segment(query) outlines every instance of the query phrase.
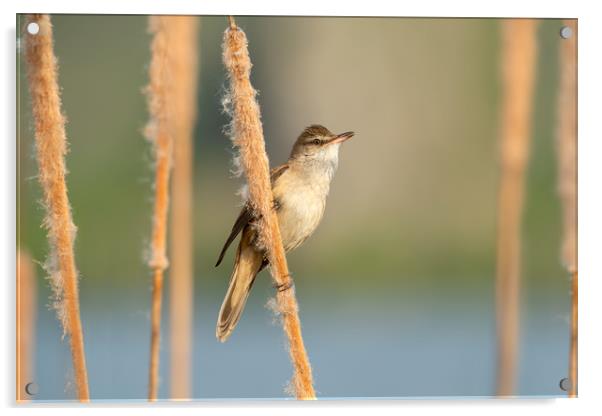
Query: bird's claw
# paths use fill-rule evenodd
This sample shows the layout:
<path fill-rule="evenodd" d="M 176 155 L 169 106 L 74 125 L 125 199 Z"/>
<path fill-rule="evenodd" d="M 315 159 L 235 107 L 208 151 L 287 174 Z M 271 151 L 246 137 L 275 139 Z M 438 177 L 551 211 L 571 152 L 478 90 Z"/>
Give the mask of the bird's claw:
<path fill-rule="evenodd" d="M 277 211 L 281 208 L 281 204 L 280 200 L 276 199 L 274 199 L 272 203 L 272 209 L 276 211 Z"/>
<path fill-rule="evenodd" d="M 275 289 L 279 292 L 283 292 L 292 288 L 294 284 L 290 276 L 285 276 L 287 277 L 287 281 L 281 284 L 278 284 L 274 285 Z"/>

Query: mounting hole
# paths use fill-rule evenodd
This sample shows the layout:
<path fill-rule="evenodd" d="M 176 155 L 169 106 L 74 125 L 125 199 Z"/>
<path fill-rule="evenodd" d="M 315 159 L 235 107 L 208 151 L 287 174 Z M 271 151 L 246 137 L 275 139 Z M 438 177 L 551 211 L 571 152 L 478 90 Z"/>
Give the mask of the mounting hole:
<path fill-rule="evenodd" d="M 572 37 L 573 33 L 573 31 L 571 27 L 567 26 L 563 26 L 560 30 L 560 34 L 561 38 L 566 39 L 568 39 Z"/>
<path fill-rule="evenodd" d="M 30 396 L 34 396 L 38 393 L 39 389 L 37 383 L 33 382 L 32 382 L 25 384 L 25 392 Z"/>
<path fill-rule="evenodd" d="M 559 383 L 559 385 L 560 389 L 564 391 L 569 391 L 571 388 L 571 384 L 572 386 L 571 380 L 568 378 L 562 378 Z"/>
<path fill-rule="evenodd" d="M 39 33 L 40 27 L 38 23 L 34 22 L 30 22 L 27 26 L 27 32 L 32 35 L 36 35 Z"/>

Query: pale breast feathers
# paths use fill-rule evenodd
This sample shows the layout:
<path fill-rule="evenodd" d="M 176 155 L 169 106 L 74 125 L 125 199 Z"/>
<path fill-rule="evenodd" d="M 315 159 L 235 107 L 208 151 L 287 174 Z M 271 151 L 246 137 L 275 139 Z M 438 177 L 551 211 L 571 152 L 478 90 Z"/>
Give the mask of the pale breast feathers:
<path fill-rule="evenodd" d="M 281 175 L 273 185 L 274 196 L 278 203 L 278 217 L 283 243 L 287 251 L 292 250 L 304 242 L 315 230 L 319 224 L 324 213 L 327 191 L 322 190 L 320 185 L 310 180 L 306 176 L 289 169 Z"/>

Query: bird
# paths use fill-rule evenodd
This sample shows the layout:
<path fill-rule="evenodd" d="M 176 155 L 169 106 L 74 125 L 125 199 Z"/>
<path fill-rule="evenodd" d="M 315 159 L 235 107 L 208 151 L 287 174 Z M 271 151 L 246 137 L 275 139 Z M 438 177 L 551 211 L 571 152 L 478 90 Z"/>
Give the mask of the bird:
<path fill-rule="evenodd" d="M 305 128 L 295 141 L 287 162 L 270 170 L 270 177 L 273 196 L 273 207 L 276 211 L 280 229 L 283 246 L 286 252 L 294 250 L 307 240 L 317 228 L 323 216 L 331 182 L 338 166 L 339 150 L 342 143 L 353 137 L 355 133 L 350 131 L 339 134 L 334 134 L 322 125 L 314 124 Z M 261 246 L 254 225 L 257 219 L 247 199 L 244 204 L 220 253 L 215 267 L 219 266 L 232 242 L 241 234 L 227 291 L 219 312 L 216 328 L 216 337 L 221 342 L 226 342 L 239 321 L 257 274 L 269 264 L 265 248 Z"/>

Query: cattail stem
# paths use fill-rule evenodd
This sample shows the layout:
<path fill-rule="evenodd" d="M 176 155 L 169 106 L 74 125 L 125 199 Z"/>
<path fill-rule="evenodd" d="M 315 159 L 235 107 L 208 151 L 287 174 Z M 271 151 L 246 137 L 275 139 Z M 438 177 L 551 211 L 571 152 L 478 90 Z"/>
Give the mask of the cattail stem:
<path fill-rule="evenodd" d="M 230 29 L 232 30 L 236 29 L 236 25 L 235 20 L 233 16 L 228 16 L 227 18 L 229 26 Z"/>
<path fill-rule="evenodd" d="M 35 270 L 30 254 L 20 249 L 17 252 L 17 317 L 16 322 L 17 334 L 16 367 L 17 373 L 16 382 L 17 402 L 23 402 L 29 399 L 26 390 L 27 383 L 33 382 L 34 368 L 35 337 L 37 294 L 35 276 Z"/>
<path fill-rule="evenodd" d="M 148 398 L 149 401 L 156 401 L 158 397 L 159 369 L 160 327 L 162 304 L 163 280 L 163 269 L 156 268 L 153 273 L 152 297 L 151 304 L 151 338 L 150 361 L 149 377 Z"/>
<path fill-rule="evenodd" d="M 266 247 L 272 276 L 277 286 L 283 288 L 289 287 L 292 283 L 281 238 L 278 220 L 273 209 L 273 197 L 270 184 L 269 163 L 265 148 L 259 105 L 256 99 L 256 92 L 250 82 L 251 63 L 248 51 L 248 43 L 245 33 L 235 25 L 234 19 L 229 17 L 230 27 L 224 32 L 223 58 L 229 77 L 233 113 L 232 128 L 234 145 L 239 149 L 242 167 L 247 179 L 249 191 L 249 201 L 256 214 L 260 238 Z M 303 342 L 297 304 L 293 287 L 287 290 L 279 290 L 277 294 L 278 308 L 282 315 L 283 328 L 289 342 L 289 351 L 294 370 L 292 384 L 298 399 L 315 399 L 311 368 Z"/>
<path fill-rule="evenodd" d="M 496 284 L 498 353 L 497 362 L 497 394 L 501 396 L 513 395 L 515 386 L 518 351 L 521 250 L 521 225 L 525 175 L 528 159 L 531 123 L 532 100 L 536 57 L 536 21 L 528 19 L 503 20 L 502 59 L 503 96 L 500 156 L 501 172 L 498 201 L 497 280 Z"/>
<path fill-rule="evenodd" d="M 89 401 L 88 383 L 84 349 L 84 342 L 80 314 L 78 279 L 73 250 L 73 244 L 75 233 L 67 192 L 65 163 L 64 158 L 67 151 L 67 143 L 58 85 L 56 57 L 54 55 L 52 26 L 49 15 L 27 15 L 26 27 L 31 23 L 36 23 L 39 27 L 39 32 L 34 35 L 25 33 L 27 70 L 35 127 L 36 153 L 39 171 L 38 177 L 43 193 L 43 201 L 46 211 L 44 224 L 48 231 L 48 238 L 51 252 L 48 267 L 51 273 L 57 308 L 65 332 L 69 337 L 78 399 L 83 402 Z"/>
<path fill-rule="evenodd" d="M 569 39 L 560 39 L 560 78 L 558 108 L 557 152 L 558 170 L 558 190 L 563 212 L 563 237 L 561 259 L 572 279 L 571 286 L 571 315 L 569 363 L 569 370 L 570 384 L 569 397 L 576 397 L 577 391 L 577 361 L 578 307 L 577 302 L 578 298 L 577 247 L 577 72 L 577 26 L 575 20 L 568 20 L 563 23 L 572 29 L 573 34 Z"/>
<path fill-rule="evenodd" d="M 196 113 L 197 69 L 197 32 L 198 18 L 194 16 L 165 16 L 165 28 L 169 31 L 170 47 L 169 63 L 171 70 L 170 99 L 169 103 L 173 111 L 169 113 L 170 123 L 173 127 L 174 153 L 174 164 L 173 168 L 170 251 L 171 264 L 170 273 L 170 362 L 171 398 L 176 399 L 189 399 L 191 392 L 191 357 L 193 309 L 193 223 L 192 219 L 193 171 L 194 148 L 193 141 L 193 131 Z"/>
<path fill-rule="evenodd" d="M 166 17 L 160 16 L 150 16 L 149 21 L 149 27 L 153 37 L 151 44 L 151 60 L 149 68 L 148 103 L 150 118 L 146 131 L 147 136 L 154 146 L 155 170 L 155 189 L 151 244 L 151 257 L 149 265 L 153 272 L 153 282 L 151 312 L 151 340 L 148 397 L 149 401 L 157 400 L 159 376 L 159 357 L 163 284 L 163 274 L 168 265 L 166 250 L 167 220 L 169 201 L 169 183 L 172 153 L 172 133 L 168 124 L 168 81 L 170 77 L 168 63 L 169 40 L 165 22 Z"/>

